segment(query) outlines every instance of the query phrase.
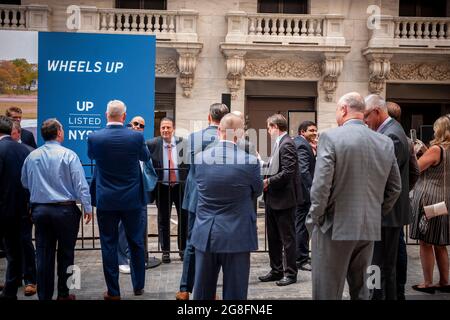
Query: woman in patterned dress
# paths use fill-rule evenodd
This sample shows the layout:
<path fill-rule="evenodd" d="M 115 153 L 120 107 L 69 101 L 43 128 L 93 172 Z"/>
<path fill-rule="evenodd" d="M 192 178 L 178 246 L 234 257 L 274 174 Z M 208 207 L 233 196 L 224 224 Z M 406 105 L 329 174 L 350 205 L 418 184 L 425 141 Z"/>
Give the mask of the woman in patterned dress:
<path fill-rule="evenodd" d="M 437 290 L 445 292 L 450 292 L 450 286 L 448 282 L 449 270 L 449 260 L 446 246 L 450 244 L 450 233 L 449 216 L 448 214 L 426 219 L 424 212 L 423 207 L 445 201 L 448 209 L 450 205 L 450 115 L 445 115 L 436 120 L 434 124 L 434 140 L 431 141 L 431 147 L 418 160 L 419 167 L 421 174 L 419 179 L 414 188 L 414 193 L 412 203 L 413 223 L 412 221 L 410 238 L 419 240 L 420 248 L 420 256 L 424 278 L 424 282 L 413 286 L 413 289 L 422 292 L 433 293 Z M 433 272 L 435 260 L 438 267 L 440 279 L 438 284 L 433 284 Z"/>

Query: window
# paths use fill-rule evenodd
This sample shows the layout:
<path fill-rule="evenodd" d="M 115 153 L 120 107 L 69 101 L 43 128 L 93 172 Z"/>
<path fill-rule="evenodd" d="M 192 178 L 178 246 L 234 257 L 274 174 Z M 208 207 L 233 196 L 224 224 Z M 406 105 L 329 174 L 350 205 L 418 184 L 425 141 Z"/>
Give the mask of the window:
<path fill-rule="evenodd" d="M 258 13 L 274 13 L 295 14 L 308 14 L 308 0 L 258 0 Z"/>
<path fill-rule="evenodd" d="M 446 17 L 450 16 L 450 0 L 435 0 L 431 1 L 427 0 L 400 0 L 399 7 L 399 16 L 425 17 Z"/>
<path fill-rule="evenodd" d="M 167 10 L 167 4 L 166 0 L 116 0 L 116 8 L 135 9 L 142 9 L 163 10 Z"/>

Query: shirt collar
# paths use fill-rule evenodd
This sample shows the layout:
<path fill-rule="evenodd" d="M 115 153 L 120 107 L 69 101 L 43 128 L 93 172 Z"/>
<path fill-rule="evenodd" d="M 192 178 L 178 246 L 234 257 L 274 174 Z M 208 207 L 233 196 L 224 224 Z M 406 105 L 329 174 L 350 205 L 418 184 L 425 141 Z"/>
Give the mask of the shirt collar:
<path fill-rule="evenodd" d="M 176 143 L 175 145 L 175 138 L 176 137 L 172 136 L 170 145 L 173 147 L 175 147 Z M 164 139 L 163 142 L 164 147 L 166 147 L 170 144 L 168 143 L 167 143 Z"/>
<path fill-rule="evenodd" d="M 276 144 L 280 144 L 279 143 L 284 136 L 287 135 L 287 132 L 284 132 L 284 133 L 277 137 L 276 142 Z"/>
<path fill-rule="evenodd" d="M 107 126 L 114 125 L 118 125 L 123 126 L 123 123 L 121 122 L 109 122 L 108 121 Z"/>
<path fill-rule="evenodd" d="M 61 145 L 61 143 L 55 140 L 49 140 L 51 141 L 46 141 L 45 144 L 50 144 Z"/>
<path fill-rule="evenodd" d="M 0 136 L 0 140 L 1 140 L 7 137 L 10 137 L 10 135 L 2 135 L 4 136 Z"/>
<path fill-rule="evenodd" d="M 353 124 L 359 124 L 364 125 L 364 121 L 359 119 L 350 119 L 346 121 L 343 124 L 343 126 Z"/>
<path fill-rule="evenodd" d="M 381 124 L 377 130 L 377 132 L 381 132 L 381 131 L 387 124 L 392 118 L 389 115 L 388 118 L 386 118 L 384 122 Z"/>

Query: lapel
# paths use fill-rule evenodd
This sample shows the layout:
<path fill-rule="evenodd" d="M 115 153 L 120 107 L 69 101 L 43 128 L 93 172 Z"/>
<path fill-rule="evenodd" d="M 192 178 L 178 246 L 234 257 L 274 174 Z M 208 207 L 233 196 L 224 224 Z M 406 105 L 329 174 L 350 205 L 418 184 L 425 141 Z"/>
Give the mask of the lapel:
<path fill-rule="evenodd" d="M 394 121 L 396 121 L 392 118 L 391 118 L 382 129 L 379 133 L 384 134 L 385 134 L 385 133 L 390 126 L 392 126 L 393 122 Z"/>

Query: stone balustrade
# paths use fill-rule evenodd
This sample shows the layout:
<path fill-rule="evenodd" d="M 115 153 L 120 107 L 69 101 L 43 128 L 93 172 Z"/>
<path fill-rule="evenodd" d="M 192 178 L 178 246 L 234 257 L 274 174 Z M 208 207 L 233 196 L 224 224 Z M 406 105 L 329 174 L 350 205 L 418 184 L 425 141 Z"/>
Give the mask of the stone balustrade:
<path fill-rule="evenodd" d="M 148 34 L 156 35 L 157 40 L 161 40 L 183 42 L 198 42 L 197 29 L 197 22 L 198 12 L 191 10 L 147 10 L 125 9 L 101 9 L 94 7 L 81 7 L 81 18 L 80 31 L 108 33 Z"/>
<path fill-rule="evenodd" d="M 48 17 L 50 13 L 50 10 L 47 5 L 10 5 L 0 4 L 0 29 L 15 30 L 34 30 L 45 31 L 49 30 L 48 25 Z"/>
<path fill-rule="evenodd" d="M 450 47 L 450 18 L 426 17 L 402 17 L 382 16 L 379 27 L 372 30 L 369 42 L 369 47 L 421 47 L 440 48 Z"/>
<path fill-rule="evenodd" d="M 250 14 L 243 12 L 229 12 L 226 17 L 228 21 L 228 32 L 226 38 L 226 43 L 270 43 L 293 44 L 330 45 L 345 45 L 345 39 L 343 35 L 343 16 L 337 15 L 308 15 L 298 14 L 294 15 L 282 14 Z"/>

